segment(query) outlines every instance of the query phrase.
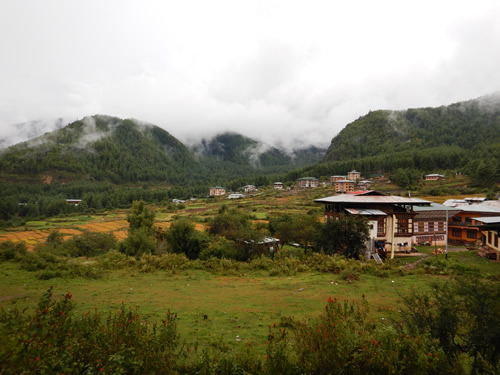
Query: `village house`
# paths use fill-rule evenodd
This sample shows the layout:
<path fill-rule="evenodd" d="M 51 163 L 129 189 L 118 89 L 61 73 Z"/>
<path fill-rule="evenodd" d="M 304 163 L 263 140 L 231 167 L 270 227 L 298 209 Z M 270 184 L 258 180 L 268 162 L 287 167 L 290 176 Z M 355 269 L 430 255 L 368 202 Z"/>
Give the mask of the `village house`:
<path fill-rule="evenodd" d="M 478 250 L 478 254 L 489 259 L 494 261 L 500 264 L 500 247 L 498 238 L 500 233 L 500 216 L 495 216 L 491 217 L 481 217 L 473 218 L 474 221 L 480 223 L 478 227 L 482 232 L 483 236 L 482 247 Z"/>
<path fill-rule="evenodd" d="M 278 190 L 282 190 L 283 188 L 283 183 L 281 182 L 274 182 L 273 185 L 273 189 Z"/>
<path fill-rule="evenodd" d="M 210 196 L 220 196 L 226 194 L 226 191 L 224 187 L 216 186 L 215 187 L 211 187 L 209 193 Z"/>
<path fill-rule="evenodd" d="M 228 195 L 225 199 L 240 199 L 246 197 L 244 194 L 240 193 L 232 193 Z"/>
<path fill-rule="evenodd" d="M 357 188 L 361 190 L 369 190 L 373 184 L 373 182 L 368 180 L 361 180 L 363 181 L 359 181 L 357 185 Z"/>
<path fill-rule="evenodd" d="M 439 174 L 427 174 L 429 175 L 425 175 L 424 178 L 427 181 L 435 181 L 446 178 L 444 177 L 446 176 Z"/>
<path fill-rule="evenodd" d="M 369 223 L 371 244 L 375 243 L 375 248 L 379 249 L 383 252 L 391 252 L 391 259 L 396 251 L 409 252 L 413 245 L 413 220 L 417 214 L 414 210 L 414 206 L 421 205 L 428 205 L 432 202 L 416 198 L 410 198 L 398 196 L 390 196 L 374 191 L 369 191 L 358 194 L 347 194 L 328 197 L 314 200 L 317 203 L 325 204 L 324 214 L 326 219 L 336 219 L 344 215 L 359 215 L 367 218 Z"/>
<path fill-rule="evenodd" d="M 246 185 L 241 188 L 245 193 L 248 193 L 257 191 L 257 187 L 256 189 L 255 185 Z"/>
<path fill-rule="evenodd" d="M 346 176 L 340 175 L 333 175 L 335 176 L 330 176 L 330 182 L 333 184 L 337 181 L 345 180 L 346 178 Z"/>
<path fill-rule="evenodd" d="M 445 206 L 461 209 L 459 213 L 450 218 L 448 224 L 449 229 L 448 236 L 450 243 L 465 245 L 476 245 L 480 243 L 482 234 L 479 227 L 481 224 L 474 218 L 480 218 L 500 216 L 500 202 L 497 200 L 486 200 L 486 198 L 475 198 L 466 198 L 462 200 L 451 199 L 444 202 Z"/>
<path fill-rule="evenodd" d="M 361 173 L 355 170 L 354 170 L 347 173 L 347 179 L 349 180 L 356 181 L 360 179 L 361 177 Z"/>
<path fill-rule="evenodd" d="M 335 192 L 338 193 L 349 193 L 354 191 L 354 187 L 355 185 L 354 181 L 348 180 L 338 180 L 340 181 L 335 181 L 334 185 L 335 187 Z"/>
<path fill-rule="evenodd" d="M 66 203 L 76 205 L 74 206 L 78 206 L 82 201 L 82 199 L 66 199 Z"/>
<path fill-rule="evenodd" d="M 296 185 L 297 189 L 314 188 L 319 186 L 319 181 L 317 178 L 313 177 L 303 177 L 298 179 L 297 178 Z"/>
<path fill-rule="evenodd" d="M 412 241 L 417 244 L 424 245 L 446 246 L 447 242 L 447 234 L 448 228 L 447 223 L 450 218 L 461 212 L 461 209 L 446 206 L 432 202 L 429 206 L 415 206 L 414 211 L 416 215 L 413 221 L 413 236 Z"/>

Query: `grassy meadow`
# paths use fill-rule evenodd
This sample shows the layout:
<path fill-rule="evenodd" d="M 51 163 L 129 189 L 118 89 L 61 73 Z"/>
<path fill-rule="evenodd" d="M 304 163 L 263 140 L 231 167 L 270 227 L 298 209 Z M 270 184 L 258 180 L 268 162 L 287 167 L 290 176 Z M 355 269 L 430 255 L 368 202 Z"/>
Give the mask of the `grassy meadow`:
<path fill-rule="evenodd" d="M 252 263 L 234 267 L 212 269 L 196 260 L 184 269 L 174 270 L 150 269 L 146 271 L 134 265 L 113 269 L 101 270 L 97 278 L 61 277 L 41 281 L 35 273 L 21 270 L 15 262 L 0 263 L 0 307 L 7 309 L 34 309 L 40 297 L 50 286 L 54 286 L 55 295 L 63 295 L 70 291 L 76 304 L 76 312 L 82 314 L 95 308 L 103 312 L 120 311 L 122 304 L 137 308 L 142 315 L 157 322 L 169 309 L 178 314 L 178 330 L 184 340 L 202 345 L 214 345 L 221 343 L 235 345 L 251 342 L 259 347 L 265 344 L 269 325 L 290 318 L 302 319 L 320 314 L 328 298 L 355 300 L 365 299 L 369 302 L 371 318 L 380 320 L 401 317 L 402 297 L 412 290 L 427 290 L 433 281 L 445 281 L 454 272 L 472 272 L 494 281 L 500 280 L 500 266 L 481 258 L 471 251 L 450 252 L 448 261 L 444 261 L 444 255 L 431 256 L 432 247 L 421 247 L 420 251 L 425 256 L 398 258 L 386 265 L 376 266 L 373 260 L 366 263 L 369 271 L 364 272 L 356 265 L 337 272 L 316 270 L 312 267 L 276 273 L 272 267 Z M 182 209 L 170 210 L 165 206 L 155 207 L 157 227 L 167 228 L 178 217 L 188 217 L 195 223 L 197 230 L 204 230 L 209 219 L 224 205 L 247 211 L 255 222 L 265 223 L 271 215 L 317 212 L 319 217 L 323 207 L 314 203 L 314 199 L 332 194 L 331 188 L 322 188 L 303 192 L 284 192 L 264 191 L 240 200 L 208 199 L 187 202 Z M 54 218 L 36 222 L 28 222 L 24 227 L 0 233 L 0 241 L 24 242 L 31 251 L 37 243 L 45 241 L 51 230 L 58 229 L 66 238 L 77 236 L 85 231 L 113 232 L 119 240 L 125 238 L 128 226 L 125 209 L 96 214 Z M 96 260 L 91 258 L 77 260 L 92 265 Z M 420 263 L 414 268 L 407 266 L 414 262 Z"/>

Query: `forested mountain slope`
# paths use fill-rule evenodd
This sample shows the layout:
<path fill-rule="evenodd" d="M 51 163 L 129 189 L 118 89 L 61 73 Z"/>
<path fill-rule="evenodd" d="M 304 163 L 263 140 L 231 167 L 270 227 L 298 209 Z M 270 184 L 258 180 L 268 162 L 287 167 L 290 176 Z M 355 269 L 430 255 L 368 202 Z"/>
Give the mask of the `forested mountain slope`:
<path fill-rule="evenodd" d="M 301 175 L 326 176 L 333 174 L 343 174 L 352 169 L 360 170 L 366 176 L 373 174 L 390 174 L 399 169 L 428 173 L 447 170 L 458 170 L 472 177 L 475 183 L 482 186 L 491 186 L 496 181 L 500 181 L 500 93 L 472 100 L 435 108 L 421 108 L 398 111 L 380 110 L 371 112 L 349 124 L 333 139 L 326 155 L 321 163 L 289 173 L 285 179 L 293 179 Z"/>
<path fill-rule="evenodd" d="M 79 179 L 88 180 L 106 180 L 116 183 L 153 180 L 175 183 L 184 177 L 183 168 L 194 167 L 196 163 L 189 149 L 174 137 L 159 127 L 141 124 L 133 120 L 123 120 L 113 117 L 97 115 L 74 122 L 63 128 L 11 147 L 3 151 L 0 160 L 0 170 L 3 175 L 10 174 L 38 176 L 46 174 L 51 174 L 63 181 Z"/>
<path fill-rule="evenodd" d="M 371 112 L 349 124 L 333 139 L 323 161 L 337 161 L 374 156 L 386 153 L 415 150 L 445 146 L 457 146 L 463 149 L 467 149 L 500 142 L 500 94 L 436 108 L 426 108 L 410 109 L 403 111 L 392 111 L 382 110 Z"/>

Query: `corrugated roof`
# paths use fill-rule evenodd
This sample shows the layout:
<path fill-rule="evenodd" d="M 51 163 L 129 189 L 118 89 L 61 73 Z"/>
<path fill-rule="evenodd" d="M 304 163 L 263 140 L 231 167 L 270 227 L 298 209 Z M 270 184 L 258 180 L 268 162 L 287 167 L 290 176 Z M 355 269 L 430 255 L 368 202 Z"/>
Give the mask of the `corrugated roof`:
<path fill-rule="evenodd" d="M 452 207 L 443 205 L 433 202 L 431 202 L 430 206 L 418 206 L 414 207 L 414 211 L 420 213 L 420 212 L 439 211 L 448 211 L 449 213 L 454 215 L 462 211 L 462 209 L 457 207 Z"/>
<path fill-rule="evenodd" d="M 327 197 L 314 200 L 315 202 L 320 203 L 351 203 L 374 204 L 398 204 L 421 205 L 429 204 L 432 202 L 418 198 L 412 198 L 397 196 L 388 196 L 366 195 L 354 195 L 346 194 L 344 195 L 340 195 Z"/>
<path fill-rule="evenodd" d="M 317 178 L 313 177 L 303 177 L 301 178 L 296 179 L 298 180 L 318 180 Z"/>
<path fill-rule="evenodd" d="M 482 217 L 474 218 L 472 219 L 481 222 L 485 224 L 500 224 L 500 216 L 494 216 L 492 217 Z"/>
<path fill-rule="evenodd" d="M 387 214 L 380 210 L 374 209 L 363 209 L 345 208 L 345 210 L 351 214 L 355 215 L 372 216 L 386 216 Z"/>

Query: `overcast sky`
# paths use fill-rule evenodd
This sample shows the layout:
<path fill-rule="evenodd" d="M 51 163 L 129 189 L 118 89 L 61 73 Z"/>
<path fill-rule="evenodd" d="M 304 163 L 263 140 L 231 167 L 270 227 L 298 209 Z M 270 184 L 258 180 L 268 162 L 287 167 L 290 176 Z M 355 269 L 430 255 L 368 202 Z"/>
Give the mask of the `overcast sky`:
<path fill-rule="evenodd" d="M 161 126 L 184 142 L 230 129 L 275 144 L 315 144 L 325 146 L 345 125 L 372 110 L 444 105 L 500 91 L 500 2 L 495 0 L 457 1 L 386 1 L 382 0 L 316 1 L 161 0 L 155 1 L 89 0 L 0 0 L 0 140 L 20 139 L 12 124 L 41 119 L 65 118 L 73 121 L 92 114 L 106 114 L 123 118 L 134 118 Z M 51 122 L 43 130 L 51 130 Z"/>

